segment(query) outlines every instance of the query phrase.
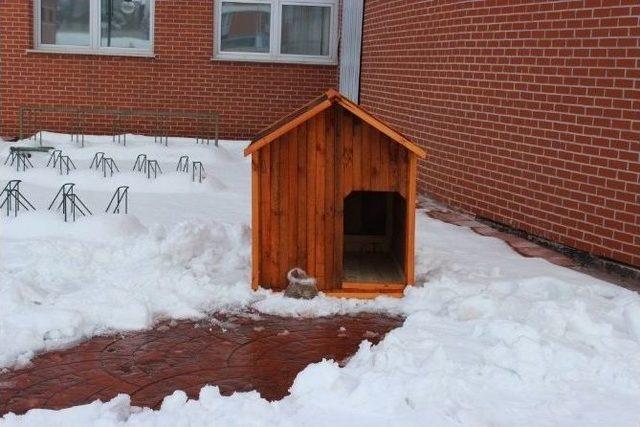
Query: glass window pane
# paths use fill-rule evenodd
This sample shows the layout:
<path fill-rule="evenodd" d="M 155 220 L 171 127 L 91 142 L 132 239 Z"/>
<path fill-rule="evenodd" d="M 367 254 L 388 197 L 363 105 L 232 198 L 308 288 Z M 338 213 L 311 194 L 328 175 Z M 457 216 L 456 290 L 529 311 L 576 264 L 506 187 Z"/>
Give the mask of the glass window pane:
<path fill-rule="evenodd" d="M 41 12 L 40 16 L 41 20 L 41 44 L 47 44 L 67 45 L 80 46 L 90 46 L 90 0 L 41 0 Z"/>
<path fill-rule="evenodd" d="M 101 0 L 101 47 L 108 47 L 144 49 L 151 50 L 150 26 L 151 14 L 150 0 Z"/>
<path fill-rule="evenodd" d="M 270 22 L 271 6 L 268 4 L 250 3 L 222 2 L 222 7 L 220 31 L 221 31 L 221 43 L 220 50 L 234 52 L 255 52 L 268 53 L 270 49 Z"/>
<path fill-rule="evenodd" d="M 282 28 L 281 53 L 286 54 L 308 55 L 329 56 L 330 31 L 331 8 L 324 6 L 312 6 L 284 5 L 282 9 Z"/>

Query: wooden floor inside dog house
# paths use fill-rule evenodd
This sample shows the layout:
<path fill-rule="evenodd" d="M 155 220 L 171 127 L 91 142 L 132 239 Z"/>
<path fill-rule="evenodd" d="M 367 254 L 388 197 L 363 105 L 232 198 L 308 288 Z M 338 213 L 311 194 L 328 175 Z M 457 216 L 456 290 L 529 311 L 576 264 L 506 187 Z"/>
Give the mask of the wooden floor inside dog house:
<path fill-rule="evenodd" d="M 342 291 L 387 290 L 394 293 L 401 292 L 405 285 L 404 259 L 405 241 L 405 223 L 406 203 L 403 197 L 394 192 L 358 191 L 350 193 L 344 203 L 344 229 L 343 278 Z"/>
<path fill-rule="evenodd" d="M 348 252 L 344 254 L 343 281 L 346 282 L 371 283 L 402 283 L 404 279 L 402 268 L 396 260 L 390 254 L 386 253 Z"/>

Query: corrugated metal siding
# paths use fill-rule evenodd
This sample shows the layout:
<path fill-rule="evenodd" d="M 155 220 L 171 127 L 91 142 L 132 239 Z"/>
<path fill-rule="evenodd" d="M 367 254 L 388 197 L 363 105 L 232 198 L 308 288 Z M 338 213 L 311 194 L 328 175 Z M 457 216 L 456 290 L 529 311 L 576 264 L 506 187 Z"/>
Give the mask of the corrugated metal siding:
<path fill-rule="evenodd" d="M 340 92 L 353 101 L 359 103 L 360 67 L 362 36 L 363 10 L 364 0 L 347 0 L 343 2 L 342 14 L 342 28 L 340 60 Z"/>

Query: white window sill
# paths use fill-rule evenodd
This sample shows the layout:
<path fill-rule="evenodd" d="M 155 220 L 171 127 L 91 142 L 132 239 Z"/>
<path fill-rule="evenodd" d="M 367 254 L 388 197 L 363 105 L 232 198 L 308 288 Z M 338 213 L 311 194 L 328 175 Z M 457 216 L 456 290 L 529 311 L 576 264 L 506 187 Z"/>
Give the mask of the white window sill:
<path fill-rule="evenodd" d="M 231 62 L 245 62 L 283 64 L 299 64 L 314 65 L 334 66 L 338 65 L 337 59 L 329 59 L 307 58 L 302 57 L 288 58 L 258 57 L 232 54 L 234 55 L 219 55 L 211 58 L 212 61 Z"/>
<path fill-rule="evenodd" d="M 60 54 L 73 55 L 82 55 L 105 56 L 120 56 L 131 57 L 154 58 L 157 56 L 152 52 L 144 52 L 136 51 L 128 52 L 120 50 L 116 51 L 97 50 L 69 49 L 71 48 L 40 48 L 38 49 L 27 49 L 28 53 Z"/>

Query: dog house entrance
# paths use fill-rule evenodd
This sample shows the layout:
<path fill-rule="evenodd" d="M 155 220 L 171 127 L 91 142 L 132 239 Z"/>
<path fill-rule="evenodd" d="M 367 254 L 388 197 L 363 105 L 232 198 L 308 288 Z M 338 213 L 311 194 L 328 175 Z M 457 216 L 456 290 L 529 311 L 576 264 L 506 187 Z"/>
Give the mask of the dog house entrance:
<path fill-rule="evenodd" d="M 405 235 L 406 203 L 403 197 L 394 192 L 362 191 L 356 191 L 349 194 L 344 202 L 344 233 L 343 282 L 380 283 L 403 283 L 405 279 L 403 267 L 405 254 Z"/>

